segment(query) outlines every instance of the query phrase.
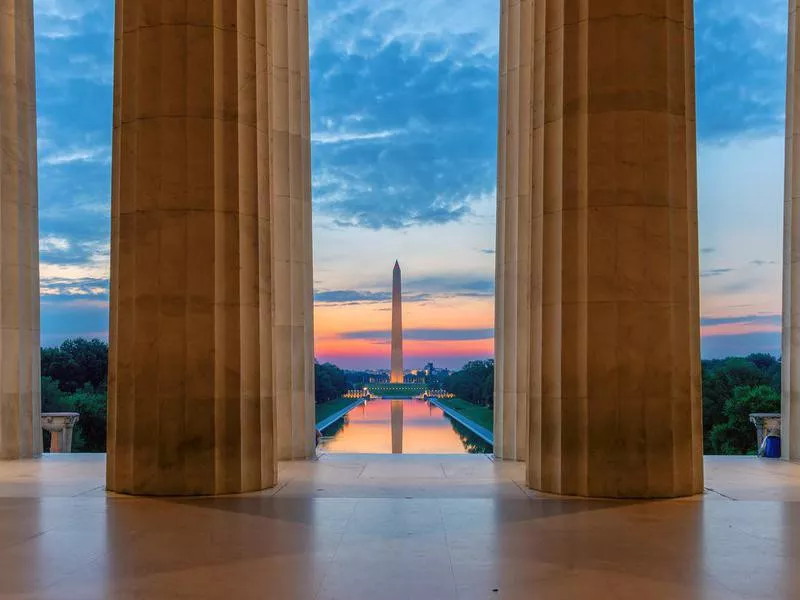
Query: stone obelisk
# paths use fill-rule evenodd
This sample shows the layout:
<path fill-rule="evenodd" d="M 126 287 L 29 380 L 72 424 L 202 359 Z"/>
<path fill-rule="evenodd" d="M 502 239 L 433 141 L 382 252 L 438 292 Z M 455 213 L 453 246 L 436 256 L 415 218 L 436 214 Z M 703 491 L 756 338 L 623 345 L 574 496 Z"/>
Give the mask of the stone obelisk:
<path fill-rule="evenodd" d="M 403 344 L 402 303 L 402 279 L 399 261 L 394 265 L 393 276 L 392 315 L 392 345 L 391 368 L 391 383 L 404 383 Z"/>

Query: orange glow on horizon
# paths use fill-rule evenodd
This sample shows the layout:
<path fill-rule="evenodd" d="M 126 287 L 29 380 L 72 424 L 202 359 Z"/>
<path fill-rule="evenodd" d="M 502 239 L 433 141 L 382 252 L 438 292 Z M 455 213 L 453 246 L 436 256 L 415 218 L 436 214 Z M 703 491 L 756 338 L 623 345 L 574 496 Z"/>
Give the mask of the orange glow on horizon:
<path fill-rule="evenodd" d="M 324 362 L 345 361 L 352 367 L 364 362 L 375 368 L 388 368 L 390 363 L 391 302 L 380 303 L 320 304 L 315 307 L 315 341 L 317 358 Z M 443 336 L 465 330 L 493 330 L 494 300 L 490 297 L 451 297 L 404 304 L 404 323 L 406 331 L 419 329 L 443 331 Z M 449 361 L 453 367 L 468 360 L 490 358 L 494 356 L 494 338 L 460 340 L 456 339 L 418 340 L 406 338 L 404 342 L 404 353 L 409 362 L 407 368 L 421 367 L 428 361 Z M 743 318 L 741 322 L 701 326 L 701 337 L 734 336 L 761 333 L 781 333 L 780 324 L 757 318 L 747 321 L 745 316 L 714 311 L 713 316 L 720 318 Z"/>
<path fill-rule="evenodd" d="M 334 304 L 318 304 L 315 308 L 315 352 L 318 359 L 324 362 L 336 362 L 340 360 L 355 362 L 361 360 L 387 367 L 390 363 L 391 302 L 376 303 Z M 403 316 L 405 331 L 420 329 L 442 331 L 445 338 L 449 331 L 493 329 L 494 307 L 493 297 L 454 297 L 420 302 L 408 302 L 404 304 Z M 428 340 L 417 340 L 406 337 L 404 341 L 404 356 L 413 362 L 406 367 L 422 367 L 425 362 L 447 359 L 461 361 L 479 358 L 488 358 L 494 355 L 494 343 L 493 338 L 460 340 L 454 339 Z"/>
<path fill-rule="evenodd" d="M 710 336 L 720 336 L 741 335 L 753 333 L 780 333 L 781 329 L 780 325 L 760 322 L 753 322 L 751 323 L 746 322 L 742 323 L 737 323 L 705 326 L 701 328 L 703 337 Z"/>
<path fill-rule="evenodd" d="M 494 351 L 494 339 L 484 339 L 482 340 L 460 341 L 428 341 L 408 340 L 404 341 L 404 353 L 405 357 L 448 356 L 492 355 Z M 316 344 L 316 354 L 324 356 L 371 357 L 386 357 L 388 363 L 391 347 L 389 343 L 378 343 L 361 340 L 318 340 Z"/>

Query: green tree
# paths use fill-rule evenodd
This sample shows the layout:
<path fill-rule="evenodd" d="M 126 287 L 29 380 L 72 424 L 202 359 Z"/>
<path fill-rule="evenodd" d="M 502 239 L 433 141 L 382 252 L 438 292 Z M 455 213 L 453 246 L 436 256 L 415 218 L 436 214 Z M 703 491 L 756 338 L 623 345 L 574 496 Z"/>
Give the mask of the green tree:
<path fill-rule="evenodd" d="M 468 362 L 461 370 L 453 373 L 444 381 L 444 386 L 447 391 L 464 400 L 480 406 L 493 406 L 494 396 L 494 360 L 489 360 Z"/>
<path fill-rule="evenodd" d="M 73 437 L 73 452 L 106 452 L 107 424 L 107 398 L 105 392 L 97 392 L 87 383 L 81 391 L 65 396 L 67 411 L 79 413 L 80 417 L 75 429 Z"/>
<path fill-rule="evenodd" d="M 82 389 L 88 383 L 96 390 L 104 390 L 107 384 L 108 360 L 108 346 L 106 342 L 97 339 L 89 340 L 81 338 L 65 340 L 58 348 L 43 348 L 41 352 L 41 373 L 43 377 L 48 377 L 57 382 L 62 392 L 72 393 Z"/>
<path fill-rule="evenodd" d="M 750 354 L 746 359 L 755 364 L 768 380 L 768 385 L 773 388 L 776 392 L 780 393 L 781 389 L 781 361 L 772 355 L 764 353 Z"/>
<path fill-rule="evenodd" d="M 703 361 L 703 386 L 704 448 L 707 453 L 717 453 L 712 438 L 713 427 L 727 423 L 726 406 L 737 388 L 756 388 L 764 385 L 779 394 L 780 388 L 780 361 L 768 354 L 754 354 L 747 357 L 735 357 Z"/>
<path fill-rule="evenodd" d="M 57 348 L 43 348 L 41 352 L 41 368 L 42 412 L 76 412 L 81 415 L 73 434 L 73 452 L 106 452 L 108 344 L 101 340 L 88 340 L 79 338 L 65 341 Z M 45 447 L 49 446 L 49 436 L 45 433 Z"/>
<path fill-rule="evenodd" d="M 345 371 L 345 373 L 348 389 L 352 389 L 363 388 L 370 380 L 370 374 L 364 371 L 348 371 Z"/>
<path fill-rule="evenodd" d="M 349 388 L 347 378 L 344 372 L 335 365 L 328 363 L 322 364 L 315 362 L 315 389 L 316 403 L 324 403 L 338 398 L 345 394 Z"/>
<path fill-rule="evenodd" d="M 780 412 L 780 394 L 767 384 L 755 387 L 742 386 L 735 389 L 732 396 L 726 401 L 724 411 L 727 421 L 714 425 L 710 435 L 713 453 L 729 455 L 752 454 L 757 453 L 755 427 L 750 423 L 749 414 L 762 412 L 771 413 Z"/>
<path fill-rule="evenodd" d="M 494 381 L 495 373 L 493 361 L 492 361 L 492 368 L 489 370 L 488 375 L 485 379 L 482 388 L 482 395 L 484 404 L 488 407 L 493 407 L 494 403 Z"/>
<path fill-rule="evenodd" d="M 65 412 L 64 395 L 59 386 L 58 382 L 49 377 L 41 377 L 41 393 L 42 405 L 41 409 L 43 413 L 58 412 Z"/>

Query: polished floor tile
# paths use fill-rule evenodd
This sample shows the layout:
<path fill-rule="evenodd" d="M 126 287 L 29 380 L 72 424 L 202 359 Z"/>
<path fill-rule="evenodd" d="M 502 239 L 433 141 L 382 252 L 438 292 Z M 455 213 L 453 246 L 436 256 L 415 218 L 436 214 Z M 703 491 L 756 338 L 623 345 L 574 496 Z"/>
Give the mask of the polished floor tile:
<path fill-rule="evenodd" d="M 614 599 L 691 600 L 800 599 L 800 465 L 749 459 L 708 459 L 707 494 L 694 499 L 667 501 L 597 501 L 544 497 L 525 489 L 521 464 L 495 462 L 483 456 L 324 456 L 318 461 L 281 464 L 281 486 L 265 492 L 233 497 L 186 499 L 129 498 L 103 492 L 103 456 L 74 455 L 0 464 L 0 598 L 77 600 L 110 599 L 163 599 L 456 600 L 609 598 Z"/>

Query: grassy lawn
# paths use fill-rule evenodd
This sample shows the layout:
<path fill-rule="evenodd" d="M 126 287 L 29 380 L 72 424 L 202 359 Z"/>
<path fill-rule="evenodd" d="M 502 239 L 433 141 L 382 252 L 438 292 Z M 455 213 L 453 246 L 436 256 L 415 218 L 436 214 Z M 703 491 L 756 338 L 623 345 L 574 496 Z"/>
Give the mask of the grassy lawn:
<path fill-rule="evenodd" d="M 338 399 L 320 404 L 316 404 L 316 422 L 318 423 L 355 402 L 354 398 L 338 398 Z"/>
<path fill-rule="evenodd" d="M 440 403 L 449 407 L 479 425 L 493 432 L 494 418 L 492 409 L 486 407 L 478 406 L 458 398 L 451 399 L 439 399 Z"/>

